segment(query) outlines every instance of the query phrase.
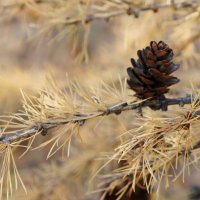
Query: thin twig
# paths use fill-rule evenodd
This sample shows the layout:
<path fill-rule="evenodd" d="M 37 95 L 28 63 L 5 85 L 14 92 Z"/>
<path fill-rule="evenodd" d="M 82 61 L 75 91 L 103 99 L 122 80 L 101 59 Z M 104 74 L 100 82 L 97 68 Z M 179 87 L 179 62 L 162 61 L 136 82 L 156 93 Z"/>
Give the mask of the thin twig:
<path fill-rule="evenodd" d="M 109 107 L 105 110 L 100 110 L 96 111 L 98 112 L 85 114 L 79 113 L 74 114 L 70 120 L 68 119 L 69 120 L 62 119 L 62 121 L 50 122 L 42 123 L 38 124 L 34 124 L 29 128 L 26 130 L 20 131 L 16 131 L 16 133 L 12 134 L 4 134 L 0 137 L 0 141 L 6 144 L 10 144 L 16 141 L 19 141 L 25 138 L 28 138 L 34 135 L 40 131 L 46 133 L 41 135 L 46 135 L 48 130 L 56 127 L 70 123 L 74 123 L 76 124 L 83 125 L 87 120 L 102 116 L 104 116 L 112 114 L 119 114 L 123 111 L 132 110 L 136 110 L 139 108 L 150 107 L 155 109 L 156 107 L 156 110 L 163 109 L 163 105 L 165 108 L 171 105 L 178 105 L 183 106 L 186 104 L 191 104 L 194 99 L 194 98 L 189 95 L 185 96 L 187 97 L 179 98 L 175 98 L 157 99 L 159 100 L 152 99 L 141 102 L 138 102 L 134 101 L 130 103 L 128 102 L 123 102 L 119 104 Z M 200 113 L 197 112 L 194 114 L 199 115 Z"/>
<path fill-rule="evenodd" d="M 177 9 L 184 8 L 193 7 L 197 7 L 197 1 L 193 1 L 189 2 L 187 1 L 183 1 L 185 2 L 172 2 L 169 4 L 160 4 L 156 3 L 143 7 L 139 8 L 141 7 L 135 8 L 131 3 L 127 4 L 130 6 L 127 9 L 115 11 L 116 12 L 107 13 L 99 15 L 93 15 L 89 14 L 87 15 L 85 20 L 81 19 L 78 19 L 70 20 L 63 23 L 67 25 L 75 24 L 84 23 L 82 22 L 87 23 L 97 20 L 108 20 L 111 18 L 120 17 L 118 16 L 127 15 L 132 15 L 136 17 L 137 18 L 141 12 L 149 11 L 153 11 L 156 12 L 160 9 L 169 8 L 173 8 Z"/>
<path fill-rule="evenodd" d="M 78 24 L 85 23 L 89 23 L 93 21 L 100 20 L 108 20 L 112 18 L 118 17 L 124 15 L 132 15 L 136 17 L 136 18 L 139 17 L 139 14 L 146 11 L 151 11 L 156 12 L 160 10 L 160 9 L 169 8 L 179 9 L 184 8 L 195 8 L 199 5 L 196 0 L 191 0 L 193 1 L 187 1 L 181 2 L 171 1 L 171 3 L 164 4 L 156 3 L 142 7 L 134 7 L 131 2 L 126 2 L 127 6 L 127 8 L 126 9 L 114 11 L 115 12 L 96 14 L 90 14 L 86 15 L 85 19 L 80 18 L 74 19 L 67 17 L 66 20 L 63 21 L 63 24 L 68 25 Z M 4 10 L 18 7 L 21 8 L 27 5 L 24 3 L 18 3 L 16 4 L 4 5 L 0 5 L 0 9 Z M 46 1 L 42 0 L 40 1 L 36 2 L 38 3 L 42 3 Z"/>

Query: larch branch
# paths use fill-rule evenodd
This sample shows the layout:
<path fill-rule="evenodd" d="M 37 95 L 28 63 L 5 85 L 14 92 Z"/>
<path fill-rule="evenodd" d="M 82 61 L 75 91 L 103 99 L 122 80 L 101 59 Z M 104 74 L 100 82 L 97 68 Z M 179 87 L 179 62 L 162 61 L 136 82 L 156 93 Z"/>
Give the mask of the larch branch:
<path fill-rule="evenodd" d="M 80 19 L 70 19 L 65 22 L 64 23 L 64 24 L 69 25 L 73 24 L 86 23 L 86 24 L 93 21 L 98 20 L 108 20 L 112 18 L 118 17 L 124 15 L 132 15 L 136 17 L 137 18 L 141 12 L 149 11 L 153 11 L 156 12 L 160 9 L 169 8 L 173 8 L 177 9 L 184 8 L 193 7 L 197 7 L 197 1 L 193 1 L 189 2 L 187 1 L 181 2 L 177 2 L 173 1 L 170 3 L 166 4 L 162 4 L 156 3 L 143 7 L 139 7 L 135 8 L 132 4 L 127 2 L 128 6 L 128 8 L 127 9 L 119 10 L 114 12 L 102 14 L 101 15 L 95 14 L 88 14 L 85 19 L 86 20 Z"/>
<path fill-rule="evenodd" d="M 196 8 L 199 6 L 198 1 L 194 0 L 189 1 L 177 2 L 172 0 L 170 3 L 163 4 L 159 3 L 155 3 L 142 7 L 135 7 L 132 3 L 127 1 L 123 1 L 122 4 L 126 3 L 127 7 L 120 10 L 108 12 L 106 13 L 97 13 L 93 14 L 89 13 L 86 15 L 85 19 L 81 18 L 72 18 L 68 16 L 63 22 L 63 24 L 68 25 L 78 24 L 85 23 L 85 24 L 98 20 L 107 20 L 124 15 L 132 15 L 136 17 L 136 18 L 139 17 L 139 14 L 146 11 L 152 11 L 156 12 L 160 10 L 160 9 L 169 8 L 179 9 L 184 8 Z M 4 11 L 7 9 L 17 8 L 15 7 L 24 8 L 26 5 L 26 3 L 15 3 L 17 4 L 1 5 L 0 4 L 0 8 Z M 35 2 L 39 4 L 47 2 L 45 0 L 41 0 L 37 2 Z M 84 4 L 83 1 L 82 4 Z"/>
<path fill-rule="evenodd" d="M 154 99 L 150 99 L 145 101 L 139 102 L 135 101 L 131 102 L 123 102 L 113 106 L 109 107 L 105 110 L 99 110 L 93 113 L 77 113 L 71 116 L 71 119 L 63 119 L 60 121 L 55 121 L 36 124 L 34 124 L 25 130 L 16 131 L 16 133 L 10 134 L 4 134 L 0 137 L 0 141 L 4 143 L 5 144 L 11 144 L 11 143 L 20 141 L 25 138 L 29 138 L 29 137 L 33 136 L 40 131 L 46 133 L 42 135 L 46 134 L 48 130 L 57 127 L 61 125 L 65 125 L 69 123 L 79 124 L 80 126 L 84 124 L 87 120 L 95 118 L 112 114 L 119 114 L 124 111 L 131 110 L 135 110 L 140 109 L 146 107 L 150 107 L 154 109 L 159 110 L 160 109 L 166 111 L 167 106 L 176 105 L 183 106 L 186 104 L 190 104 L 195 100 L 194 97 L 190 96 L 191 95 L 186 95 L 186 97 L 180 98 L 176 98 Z M 195 115 L 200 115 L 200 112 L 196 112 Z"/>

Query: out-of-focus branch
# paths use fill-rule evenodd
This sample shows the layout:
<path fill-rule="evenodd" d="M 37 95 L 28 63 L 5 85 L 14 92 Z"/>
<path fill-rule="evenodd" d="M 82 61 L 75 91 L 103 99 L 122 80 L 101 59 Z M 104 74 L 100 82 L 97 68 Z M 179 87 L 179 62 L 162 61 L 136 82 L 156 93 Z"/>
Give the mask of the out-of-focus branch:
<path fill-rule="evenodd" d="M 63 24 L 68 25 L 70 25 L 84 23 L 86 24 L 97 20 L 108 20 L 112 18 L 118 17 L 124 15 L 132 15 L 136 17 L 136 18 L 139 17 L 139 14 L 146 11 L 151 11 L 156 12 L 160 10 L 161 9 L 168 8 L 172 8 L 177 9 L 193 7 L 194 8 L 198 7 L 199 3 L 195 0 L 189 1 L 177 2 L 172 0 L 171 2 L 166 4 L 156 3 L 142 7 L 135 7 L 131 2 L 125 1 L 127 2 L 123 1 L 122 3 L 127 5 L 127 8 L 123 8 L 122 10 L 113 11 L 106 13 L 100 13 L 90 14 L 86 15 L 85 19 L 79 18 L 75 19 L 68 17 L 63 21 Z M 27 5 L 24 3 L 17 3 L 19 4 L 4 5 L 0 5 L 0 8 L 3 10 L 19 7 L 19 8 L 23 8 Z M 46 2 L 41 0 L 35 3 L 40 3 Z M 80 1 L 81 4 L 85 4 L 84 3 Z"/>
<path fill-rule="evenodd" d="M 198 33 L 194 34 L 190 37 L 184 42 L 180 44 L 177 48 L 179 52 L 183 51 L 187 48 L 189 44 L 193 43 L 200 38 L 200 32 L 196 32 Z"/>
<path fill-rule="evenodd" d="M 127 2 L 129 8 L 121 10 L 109 13 L 103 14 L 97 15 L 99 14 L 90 15 L 90 14 L 86 16 L 85 20 L 81 19 L 67 20 L 67 21 L 63 23 L 67 25 L 76 24 L 83 23 L 83 22 L 87 24 L 88 23 L 97 20 L 108 20 L 112 18 L 118 17 L 122 15 L 132 15 L 136 17 L 137 18 L 141 12 L 149 11 L 151 10 L 155 12 L 159 11 L 160 9 L 169 8 L 173 8 L 178 9 L 190 7 L 197 7 L 197 1 L 192 1 L 190 2 L 186 1 L 182 2 L 178 2 L 172 1 L 171 3 L 165 4 L 160 4 L 156 3 L 143 7 L 134 8 L 132 4 Z"/>
<path fill-rule="evenodd" d="M 191 104 L 195 99 L 189 95 L 185 96 L 187 97 L 179 98 L 174 98 L 154 99 L 150 99 L 145 101 L 139 102 L 135 101 L 128 103 L 130 102 L 123 102 L 119 104 L 109 107 L 105 110 L 99 110 L 93 113 L 77 113 L 73 115 L 72 115 L 70 119 L 63 119 L 59 121 L 53 122 L 49 122 L 37 124 L 33 124 L 31 127 L 26 130 L 20 131 L 16 131 L 16 133 L 12 134 L 4 134 L 0 137 L 0 141 L 4 143 L 5 144 L 10 144 L 14 142 L 19 141 L 23 139 L 28 138 L 34 135 L 38 132 L 40 131 L 44 135 L 46 134 L 48 130 L 56 127 L 70 123 L 79 124 L 80 126 L 84 124 L 87 120 L 95 118 L 112 114 L 119 114 L 124 111 L 129 110 L 135 110 L 139 109 L 140 110 L 145 107 L 150 107 L 153 109 L 157 110 L 162 109 L 160 110 L 166 111 L 168 106 L 173 105 L 178 105 L 183 106 L 186 104 Z M 194 115 L 200 115 L 200 112 L 195 112 Z"/>

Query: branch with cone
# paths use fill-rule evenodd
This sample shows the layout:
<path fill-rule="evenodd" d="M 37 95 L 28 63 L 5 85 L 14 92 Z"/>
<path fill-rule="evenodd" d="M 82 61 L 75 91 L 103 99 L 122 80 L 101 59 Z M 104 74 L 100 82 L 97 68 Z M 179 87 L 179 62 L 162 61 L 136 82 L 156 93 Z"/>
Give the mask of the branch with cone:
<path fill-rule="evenodd" d="M 71 126 L 76 127 L 79 132 L 79 127 L 85 124 L 88 120 L 113 114 L 119 115 L 122 111 L 135 110 L 139 111 L 142 115 L 142 108 L 148 107 L 154 110 L 158 110 L 167 111 L 168 107 L 169 106 L 175 105 L 184 106 L 185 104 L 196 105 L 180 119 L 178 123 L 176 122 L 172 123 L 172 119 L 166 120 L 170 128 L 161 129 L 156 125 L 151 138 L 146 140 L 146 136 L 144 133 L 142 138 L 140 133 L 137 129 L 134 133 L 138 133 L 139 137 L 133 140 L 133 144 L 130 143 L 132 152 L 142 149 L 141 152 L 145 149 L 147 151 L 149 159 L 148 166 L 152 167 L 155 159 L 149 156 L 149 152 L 154 152 L 147 148 L 148 144 L 153 145 L 151 149 L 155 150 L 157 155 L 157 146 L 159 141 L 163 146 L 163 151 L 158 155 L 165 155 L 167 147 L 171 153 L 173 143 L 167 143 L 164 137 L 171 127 L 175 130 L 189 130 L 191 121 L 197 120 L 199 124 L 200 114 L 200 100 L 199 96 L 187 95 L 185 97 L 175 98 L 168 98 L 164 95 L 169 91 L 169 87 L 179 82 L 179 79 L 171 74 L 179 69 L 179 65 L 173 62 L 173 51 L 167 44 L 162 41 L 158 42 L 152 41 L 146 48 L 137 52 L 138 58 L 137 60 L 131 59 L 132 66 L 127 69 L 129 77 L 127 81 L 129 88 L 135 92 L 136 100 L 126 101 L 120 103 L 112 106 L 95 107 L 96 111 L 80 112 L 81 108 L 75 109 L 71 112 L 63 112 L 62 115 L 53 115 L 54 111 L 64 107 L 62 103 L 60 107 L 53 106 L 57 99 L 52 98 L 51 94 L 57 93 L 57 89 L 44 91 L 50 96 L 45 102 L 46 113 L 42 113 L 43 100 L 35 103 L 31 101 L 26 102 L 24 105 L 25 112 L 15 120 L 19 120 L 20 124 L 14 121 L 9 128 L 9 120 L 4 120 L 7 124 L 2 130 L 0 137 L 0 146 L 3 151 L 8 147 L 14 147 L 21 144 L 22 141 L 27 141 L 29 142 L 26 153 L 32 145 L 34 138 L 40 134 L 44 136 L 50 133 L 49 130 L 62 126 L 67 128 Z M 126 189 L 130 189 L 130 197 L 138 199 L 138 194 L 144 194 L 142 198 L 145 199 L 149 199 L 149 192 L 147 187 L 142 183 L 146 181 L 144 177 L 140 177 L 142 188 L 136 185 L 136 189 L 133 193 L 131 185 L 133 182 L 133 176 L 129 173 L 111 177 L 111 183 L 115 180 L 130 180 L 130 183 Z M 68 140 L 70 144 L 72 133 L 75 129 L 63 130 L 58 138 L 56 133 L 48 142 L 41 145 L 41 147 L 51 143 L 53 141 L 54 143 L 47 157 L 49 157 L 54 154 L 53 149 L 58 140 L 62 140 L 62 135 L 67 136 L 61 146 L 62 147 Z M 177 154 L 182 156 L 185 152 L 192 154 L 191 152 L 200 148 L 200 140 L 198 138 L 185 148 L 180 148 Z M 116 190 L 112 193 L 107 193 L 106 199 L 110 199 L 118 195 L 125 182 L 123 182 L 116 185 Z M 119 153 L 129 151 L 129 146 L 125 146 L 125 148 L 119 149 Z M 46 118 L 42 118 L 43 122 L 38 123 L 37 117 L 42 115 L 44 114 Z M 145 177 L 149 178 L 149 171 L 147 171 Z M 127 199 L 127 193 L 124 193 L 124 199 Z M 66 99 L 64 98 L 64 105 L 68 103 Z M 25 128 L 22 130 L 16 128 L 16 123 L 19 128 Z M 24 119 L 29 118 L 29 123 Z M 33 115 L 28 114 L 34 111 Z M 66 134 L 70 132 L 70 137 Z M 152 173 L 157 168 L 153 168 Z M 151 177 L 148 184 L 150 185 Z M 184 141 L 188 142 L 183 138 Z"/>
<path fill-rule="evenodd" d="M 119 114 L 124 111 L 129 110 L 138 110 L 142 115 L 142 108 L 149 107 L 154 110 L 159 110 L 166 111 L 169 106 L 174 105 L 178 105 L 183 106 L 186 104 L 191 104 L 194 100 L 197 101 L 194 97 L 190 95 L 180 98 L 167 98 L 163 95 L 169 91 L 168 87 L 179 82 L 179 78 L 169 75 L 178 69 L 179 65 L 173 63 L 172 59 L 174 54 L 171 48 L 166 44 L 162 41 L 158 42 L 152 41 L 149 46 L 144 49 L 137 52 L 138 56 L 138 60 L 132 59 L 131 60 L 133 67 L 129 67 L 127 70 L 129 76 L 129 80 L 127 82 L 130 88 L 135 91 L 135 95 L 139 100 L 134 101 L 130 102 L 123 102 L 113 106 L 109 107 L 105 110 L 98 110 L 93 113 L 78 113 L 71 116 L 71 120 L 63 119 L 60 121 L 36 124 L 34 124 L 27 129 L 22 131 L 16 131 L 16 133 L 7 135 L 1 134 L 0 141 L 5 144 L 9 144 L 32 136 L 39 132 L 45 136 L 48 130 L 56 127 L 70 123 L 78 124 L 80 126 L 84 124 L 87 120 L 112 114 Z M 200 115 L 200 112 L 195 112 L 194 115 Z"/>

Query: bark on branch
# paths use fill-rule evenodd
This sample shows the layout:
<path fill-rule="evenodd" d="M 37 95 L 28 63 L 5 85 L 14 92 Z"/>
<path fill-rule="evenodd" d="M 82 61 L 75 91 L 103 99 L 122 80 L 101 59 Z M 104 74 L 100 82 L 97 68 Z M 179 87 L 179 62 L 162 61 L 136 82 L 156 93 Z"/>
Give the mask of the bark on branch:
<path fill-rule="evenodd" d="M 6 144 L 10 144 L 16 141 L 19 141 L 25 138 L 28 138 L 34 135 L 38 132 L 40 131 L 45 133 L 44 135 L 46 134 L 48 130 L 56 127 L 70 123 L 74 123 L 76 124 L 83 125 L 87 120 L 102 116 L 104 116 L 112 114 L 119 114 L 124 111 L 131 110 L 140 110 L 145 107 L 150 107 L 155 110 L 159 110 L 160 109 L 166 111 L 168 107 L 168 106 L 175 105 L 183 106 L 186 104 L 191 104 L 195 99 L 189 95 L 185 96 L 187 97 L 179 98 L 173 98 L 155 99 L 151 99 L 141 102 L 134 101 L 132 102 L 123 102 L 113 106 L 109 107 L 105 110 L 99 110 L 94 113 L 77 113 L 71 116 L 71 119 L 63 119 L 60 121 L 48 122 L 44 123 L 34 124 L 29 128 L 26 130 L 20 131 L 16 131 L 16 133 L 12 134 L 4 134 L 0 137 L 0 141 Z M 200 110 L 199 112 L 193 113 L 196 115 L 200 115 Z"/>
<path fill-rule="evenodd" d="M 70 17 L 66 17 L 66 18 L 63 23 L 63 24 L 68 25 L 78 24 L 85 23 L 85 24 L 89 23 L 93 21 L 100 20 L 108 20 L 112 18 L 118 17 L 124 15 L 132 15 L 136 17 L 136 18 L 139 17 L 140 13 L 147 11 L 151 11 L 156 12 L 160 10 L 160 9 L 169 8 L 179 9 L 184 8 L 195 8 L 199 6 L 198 1 L 194 0 L 189 1 L 177 2 L 172 0 L 170 3 L 163 4 L 159 3 L 156 3 L 142 7 L 134 7 L 131 2 L 125 1 L 121 2 L 127 5 L 127 9 L 125 9 L 114 11 L 110 11 L 112 12 L 97 14 L 99 13 L 92 14 L 88 14 L 85 18 L 85 19 L 80 18 L 74 19 Z M 26 3 L 15 3 L 17 4 L 1 5 L 0 4 L 0 8 L 4 11 L 7 9 L 10 9 L 18 7 L 20 8 L 24 8 L 26 5 Z M 35 2 L 39 4 L 47 2 L 45 0 L 41 0 L 37 2 Z M 84 2 L 80 3 L 83 4 L 84 4 Z"/>
<path fill-rule="evenodd" d="M 143 7 L 138 7 L 137 9 L 135 6 L 134 8 L 132 4 L 127 2 L 128 7 L 127 9 L 119 10 L 114 12 L 102 14 L 101 15 L 95 14 L 88 14 L 85 19 L 86 20 L 80 19 L 70 19 L 65 22 L 64 23 L 64 24 L 69 25 L 83 23 L 89 23 L 93 21 L 100 20 L 108 20 L 112 18 L 118 17 L 124 15 L 132 15 L 136 17 L 137 18 L 139 17 L 140 13 L 147 11 L 148 11 L 158 12 L 158 10 L 166 8 L 172 8 L 176 9 L 193 7 L 197 7 L 197 1 L 195 1 L 187 2 L 189 1 L 179 2 L 172 1 L 171 3 L 166 4 L 162 4 L 156 3 Z"/>

